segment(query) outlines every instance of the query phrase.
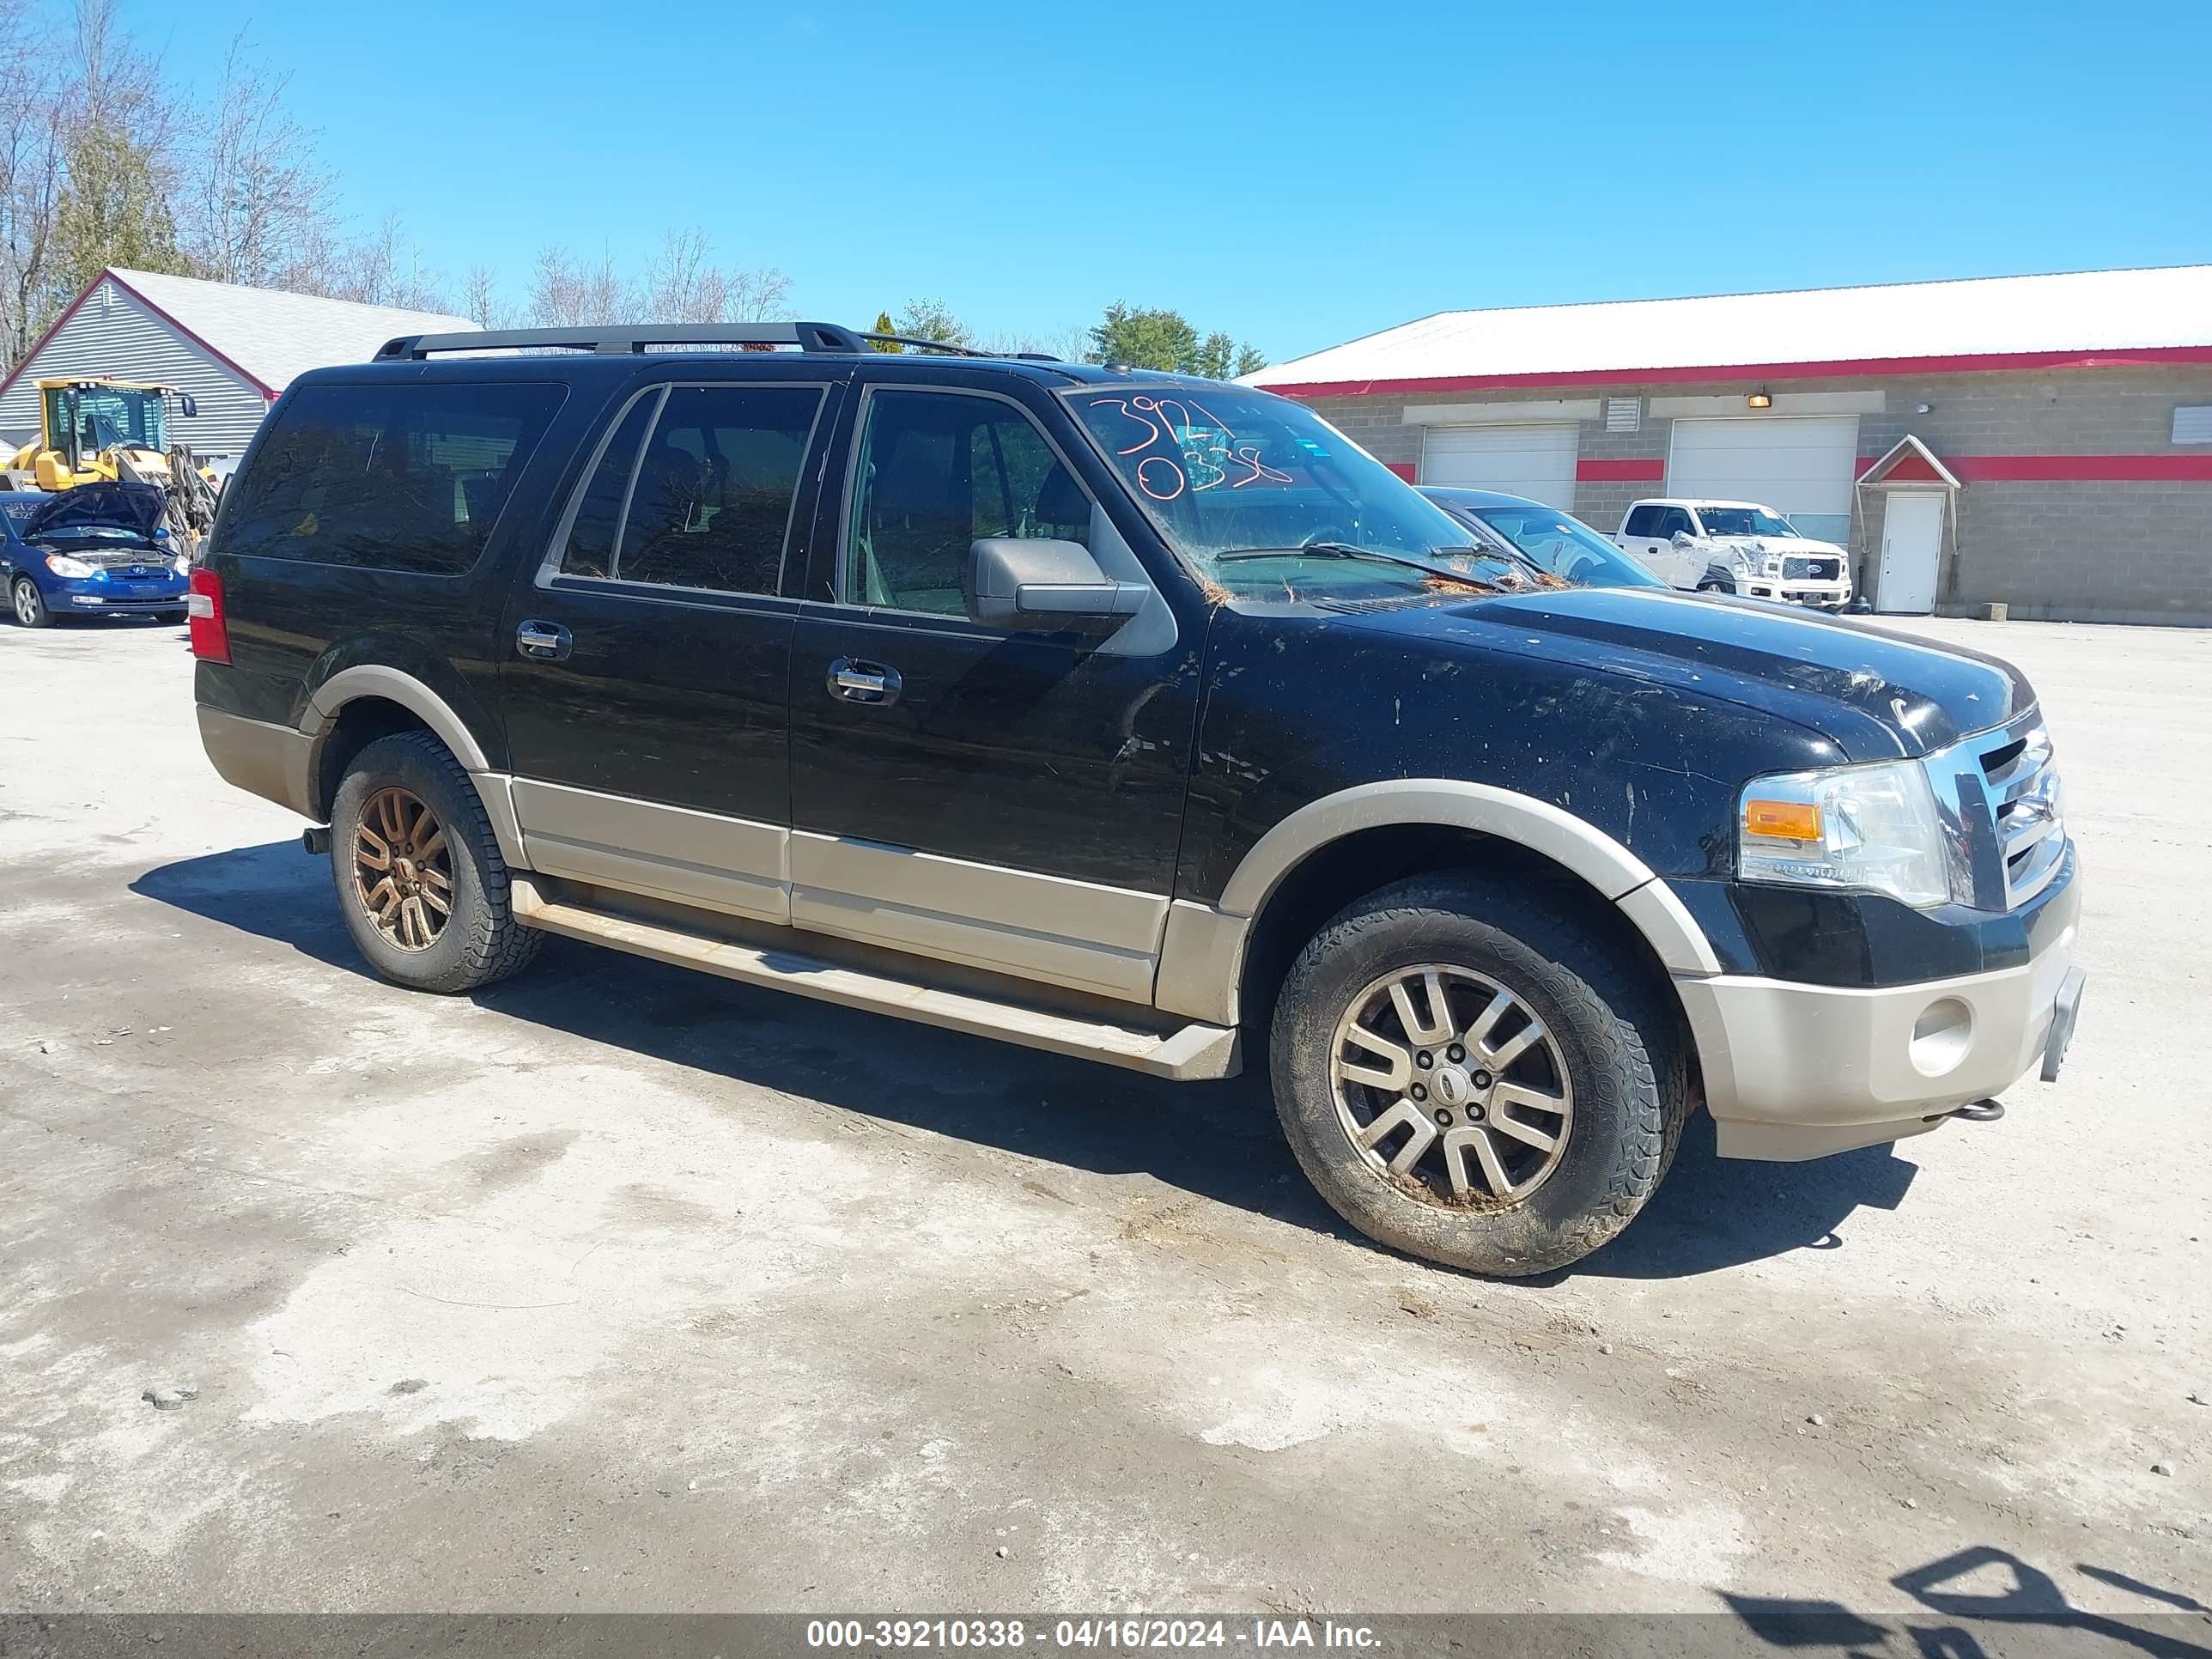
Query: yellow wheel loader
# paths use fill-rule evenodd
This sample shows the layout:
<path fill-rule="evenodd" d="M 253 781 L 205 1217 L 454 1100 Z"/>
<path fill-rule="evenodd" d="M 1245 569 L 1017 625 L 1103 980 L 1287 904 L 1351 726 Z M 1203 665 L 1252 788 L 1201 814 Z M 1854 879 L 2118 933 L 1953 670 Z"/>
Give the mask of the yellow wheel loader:
<path fill-rule="evenodd" d="M 198 414 L 194 398 L 172 386 L 100 377 L 38 380 L 41 413 L 41 434 L 8 459 L 4 470 L 8 486 L 52 492 L 96 482 L 143 482 L 160 485 L 168 496 L 170 532 L 187 552 L 194 550 L 214 517 L 216 474 L 198 465 L 187 447 L 167 442 L 167 418 L 172 402 L 184 416 Z"/>

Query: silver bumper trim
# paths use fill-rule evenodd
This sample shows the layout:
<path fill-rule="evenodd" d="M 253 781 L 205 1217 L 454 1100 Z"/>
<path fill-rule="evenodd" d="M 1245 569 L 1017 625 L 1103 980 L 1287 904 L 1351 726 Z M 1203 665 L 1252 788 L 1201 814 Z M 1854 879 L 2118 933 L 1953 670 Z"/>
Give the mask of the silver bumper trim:
<path fill-rule="evenodd" d="M 2071 1032 L 2065 993 L 2080 995 L 2072 960 L 2075 933 L 2070 927 L 2041 954 L 2018 967 L 1948 979 L 1871 989 L 1826 987 L 1737 975 L 1676 979 L 1675 985 L 1692 1030 L 1721 1155 L 1784 1160 L 1818 1156 L 1924 1132 L 1960 1105 L 1998 1094 L 2044 1062 L 2054 1036 Z"/>

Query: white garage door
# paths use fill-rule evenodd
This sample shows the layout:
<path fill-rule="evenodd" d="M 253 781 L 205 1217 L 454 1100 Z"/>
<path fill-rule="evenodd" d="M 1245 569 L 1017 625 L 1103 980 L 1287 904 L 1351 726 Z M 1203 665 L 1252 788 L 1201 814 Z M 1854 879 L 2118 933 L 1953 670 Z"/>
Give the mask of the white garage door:
<path fill-rule="evenodd" d="M 1522 495 L 1570 512 L 1573 507 L 1579 428 L 1571 424 L 1430 428 L 1425 431 L 1419 477 L 1422 483 L 1486 489 Z"/>
<path fill-rule="evenodd" d="M 1668 493 L 1674 495 L 1750 501 L 1771 507 L 1790 519 L 1808 535 L 1841 543 L 1848 538 L 1856 464 L 1857 418 L 1770 417 L 1724 419 L 1678 419 L 1673 422 Z"/>

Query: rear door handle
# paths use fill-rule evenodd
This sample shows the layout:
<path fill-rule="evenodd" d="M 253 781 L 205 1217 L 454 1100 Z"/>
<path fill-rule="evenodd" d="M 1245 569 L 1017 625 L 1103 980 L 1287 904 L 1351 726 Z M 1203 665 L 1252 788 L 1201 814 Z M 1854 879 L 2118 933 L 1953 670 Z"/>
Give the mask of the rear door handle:
<path fill-rule="evenodd" d="M 830 696 L 844 701 L 871 706 L 886 706 L 897 701 L 902 688 L 901 678 L 894 669 L 875 662 L 841 658 L 830 664 L 825 681 Z"/>
<path fill-rule="evenodd" d="M 536 660 L 562 660 L 569 655 L 574 641 L 567 627 L 537 620 L 525 620 L 519 626 L 516 635 L 516 645 L 520 655 Z"/>

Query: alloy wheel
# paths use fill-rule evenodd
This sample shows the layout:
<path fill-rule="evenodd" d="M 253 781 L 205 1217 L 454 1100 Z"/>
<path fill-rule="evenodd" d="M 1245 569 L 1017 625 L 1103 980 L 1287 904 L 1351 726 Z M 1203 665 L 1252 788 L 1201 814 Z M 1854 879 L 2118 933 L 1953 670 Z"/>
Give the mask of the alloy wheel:
<path fill-rule="evenodd" d="M 1498 1207 L 1525 1199 L 1556 1170 L 1572 1131 L 1573 1091 L 1559 1042 L 1525 1000 L 1492 978 L 1464 968 L 1438 963 L 1396 969 L 1376 980 L 1353 999 L 1336 1028 L 1330 1051 L 1330 1079 L 1340 1124 L 1361 1158 L 1413 1196 L 1447 1208 Z"/>
<path fill-rule="evenodd" d="M 352 852 L 356 893 L 367 915 L 387 942 L 402 951 L 420 951 L 432 947 L 441 935 L 451 916 L 453 889 L 450 852 L 442 826 L 429 806 L 405 787 L 392 786 L 376 790 L 363 804 Z"/>
<path fill-rule="evenodd" d="M 18 621 L 25 626 L 34 626 L 38 617 L 39 597 L 31 583 L 26 579 L 19 579 L 15 585 L 12 596 L 15 613 Z"/>

